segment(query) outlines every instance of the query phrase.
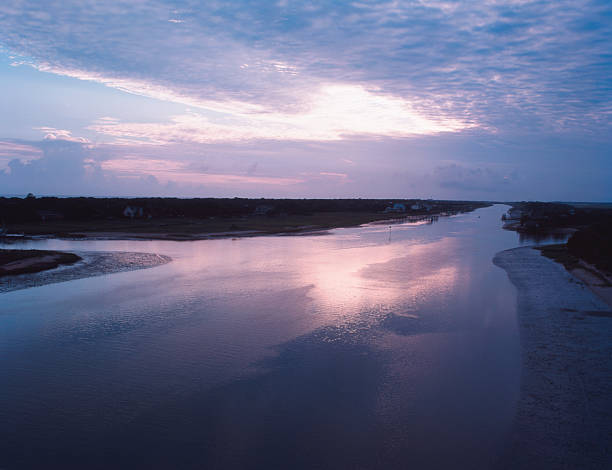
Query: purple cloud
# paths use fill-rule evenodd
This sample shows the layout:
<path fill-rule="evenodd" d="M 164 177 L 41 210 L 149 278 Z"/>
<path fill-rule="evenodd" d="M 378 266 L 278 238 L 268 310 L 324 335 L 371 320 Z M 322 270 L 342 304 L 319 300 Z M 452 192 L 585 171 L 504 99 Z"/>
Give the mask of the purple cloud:
<path fill-rule="evenodd" d="M 214 3 L 202 8 L 198 2 L 124 2 L 67 1 L 42 4 L 36 1 L 4 2 L 0 8 L 1 41 L 9 50 L 32 59 L 32 64 L 44 70 L 95 80 L 129 91 L 225 111 L 295 113 L 311 106 L 311 97 L 324 85 L 352 85 L 375 89 L 413 104 L 417 113 L 430 120 L 442 114 L 461 121 L 477 122 L 489 127 L 537 125 L 552 129 L 609 124 L 610 102 L 610 22 L 596 21 L 612 14 L 609 2 L 582 1 L 448 2 L 415 2 L 361 2 L 318 5 L 301 2 L 236 2 Z"/>

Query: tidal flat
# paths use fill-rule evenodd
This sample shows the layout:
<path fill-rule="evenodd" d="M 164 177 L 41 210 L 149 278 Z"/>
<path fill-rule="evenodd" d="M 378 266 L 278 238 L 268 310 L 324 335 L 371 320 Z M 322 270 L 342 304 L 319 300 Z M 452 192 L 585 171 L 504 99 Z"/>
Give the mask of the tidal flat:
<path fill-rule="evenodd" d="M 612 316 L 612 307 L 590 290 L 587 285 L 567 271 L 563 266 L 543 256 L 540 251 L 527 247 L 521 247 L 499 253 L 494 259 L 495 264 L 505 269 L 518 291 L 518 313 L 523 361 L 520 398 L 514 430 L 507 453 L 503 461 L 503 468 L 514 469 L 557 468 L 608 469 L 612 462 Z"/>

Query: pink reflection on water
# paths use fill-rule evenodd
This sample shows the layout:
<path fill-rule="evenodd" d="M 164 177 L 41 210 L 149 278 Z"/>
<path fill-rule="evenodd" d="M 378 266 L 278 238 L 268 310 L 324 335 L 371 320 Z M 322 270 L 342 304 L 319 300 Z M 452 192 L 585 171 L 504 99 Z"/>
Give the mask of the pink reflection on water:
<path fill-rule="evenodd" d="M 432 297 L 445 299 L 458 290 L 458 285 L 469 281 L 469 271 L 465 270 L 460 277 L 461 268 L 458 258 L 448 255 L 455 249 L 456 239 L 446 238 L 428 243 L 403 240 L 393 243 L 373 243 L 359 237 L 355 232 L 348 231 L 332 237 L 282 237 L 208 241 L 191 245 L 188 252 L 174 253 L 175 262 L 165 268 L 173 271 L 174 278 L 182 282 L 185 295 L 196 296 L 204 290 L 216 298 L 223 297 L 232 310 L 241 311 L 242 318 L 253 320 L 253 315 L 263 322 L 264 317 L 281 323 L 282 327 L 276 329 L 288 333 L 287 338 L 313 330 L 322 326 L 338 326 L 356 321 L 374 324 L 391 311 L 397 314 L 409 315 Z M 369 235 L 387 237 L 387 231 L 372 228 Z"/>

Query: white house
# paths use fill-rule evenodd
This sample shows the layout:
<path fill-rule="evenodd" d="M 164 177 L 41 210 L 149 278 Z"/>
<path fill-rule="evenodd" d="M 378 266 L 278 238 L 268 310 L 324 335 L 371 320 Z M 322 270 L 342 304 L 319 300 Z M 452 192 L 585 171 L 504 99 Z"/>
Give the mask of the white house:
<path fill-rule="evenodd" d="M 267 215 L 273 211 L 274 210 L 274 206 L 268 205 L 257 205 L 254 212 L 254 215 Z"/>

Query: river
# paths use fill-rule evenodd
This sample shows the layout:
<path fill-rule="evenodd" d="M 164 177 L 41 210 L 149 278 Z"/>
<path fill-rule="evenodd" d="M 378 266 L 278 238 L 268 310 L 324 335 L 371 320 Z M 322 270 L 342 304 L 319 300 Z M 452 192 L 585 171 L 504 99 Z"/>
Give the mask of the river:
<path fill-rule="evenodd" d="M 172 262 L 154 268 L 75 280 L 0 294 L 0 468 L 421 468 L 491 468 L 511 429 L 519 393 L 521 365 L 516 310 L 516 292 L 505 273 L 491 262 L 496 252 L 520 245 L 517 233 L 501 230 L 500 216 L 508 207 L 498 205 L 428 223 L 371 225 L 333 230 L 326 235 L 276 236 L 184 242 L 160 241 L 98 241 L 38 240 L 25 243 L 25 247 L 74 251 L 121 251 L 159 253 L 174 258 Z"/>

